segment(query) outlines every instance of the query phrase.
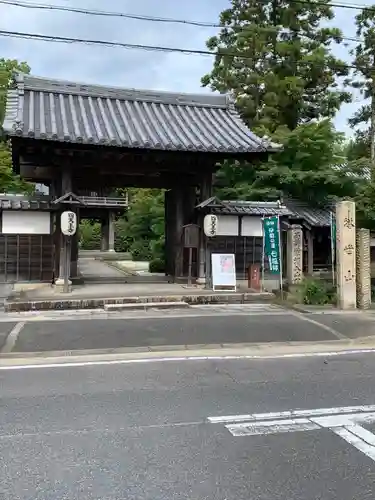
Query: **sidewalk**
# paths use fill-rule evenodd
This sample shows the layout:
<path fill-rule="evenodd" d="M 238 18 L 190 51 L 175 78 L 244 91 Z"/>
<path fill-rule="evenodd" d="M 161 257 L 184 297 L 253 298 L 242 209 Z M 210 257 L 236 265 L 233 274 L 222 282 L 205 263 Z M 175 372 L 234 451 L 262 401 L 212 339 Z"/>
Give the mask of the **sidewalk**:
<path fill-rule="evenodd" d="M 104 313 L 97 310 L 85 316 L 83 312 L 67 311 L 59 317 L 59 312 L 25 313 L 10 315 L 7 322 L 0 322 L 0 345 L 1 357 L 29 353 L 38 357 L 63 351 L 66 355 L 78 351 L 90 353 L 107 351 L 108 352 L 141 352 L 200 349 L 246 348 L 253 344 L 266 343 L 289 345 L 294 342 L 317 344 L 324 342 L 345 341 L 348 346 L 357 342 L 371 342 L 375 345 L 375 323 L 373 315 L 325 314 L 305 315 L 270 304 L 249 304 L 238 306 L 196 306 L 180 311 L 152 311 L 127 314 Z"/>
<path fill-rule="evenodd" d="M 70 293 L 64 293 L 47 284 L 39 287 L 12 294 L 4 301 L 4 312 L 11 312 L 96 309 L 124 306 L 135 304 L 153 304 L 158 303 L 164 307 L 175 307 L 187 304 L 212 304 L 229 303 L 270 302 L 274 297 L 273 293 L 261 293 L 253 292 L 242 284 L 237 288 L 238 292 L 214 292 L 199 286 L 191 286 L 175 283 L 168 283 L 166 276 L 155 276 L 154 282 L 151 274 L 145 282 L 144 276 L 136 276 L 109 263 L 90 257 L 81 256 L 78 263 L 80 272 L 86 282 L 80 285 L 75 284 Z M 143 262 L 141 267 L 145 267 Z"/>
<path fill-rule="evenodd" d="M 52 287 L 32 290 L 24 293 L 18 297 L 13 297 L 6 300 L 4 306 L 5 312 L 12 312 L 40 310 L 85 309 L 93 309 L 102 308 L 110 304 L 121 304 L 160 303 L 165 302 L 172 303 L 185 302 L 189 304 L 209 304 L 232 303 L 241 303 L 271 301 L 274 297 L 273 293 L 239 292 L 216 292 L 199 288 L 189 288 L 184 285 L 163 283 L 149 284 L 145 283 L 133 284 L 88 284 L 74 287 L 71 293 L 67 294 L 55 291 Z"/>

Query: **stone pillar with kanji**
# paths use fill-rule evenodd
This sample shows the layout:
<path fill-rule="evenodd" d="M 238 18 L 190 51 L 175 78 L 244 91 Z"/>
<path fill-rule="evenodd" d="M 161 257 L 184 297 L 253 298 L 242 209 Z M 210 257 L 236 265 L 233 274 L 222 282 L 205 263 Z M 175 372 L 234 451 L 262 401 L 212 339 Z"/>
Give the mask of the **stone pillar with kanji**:
<path fill-rule="evenodd" d="M 342 309 L 356 309 L 356 228 L 355 203 L 351 201 L 342 201 L 337 203 L 336 208 L 336 256 L 337 294 L 338 306 Z"/>
<path fill-rule="evenodd" d="M 295 224 L 288 227 L 287 238 L 287 278 L 289 286 L 297 285 L 301 283 L 303 279 L 303 231 L 301 226 Z"/>
<path fill-rule="evenodd" d="M 367 309 L 371 307 L 371 274 L 370 251 L 370 232 L 368 229 L 358 228 L 356 234 L 356 275 L 357 297 L 357 307 L 361 309 Z"/>

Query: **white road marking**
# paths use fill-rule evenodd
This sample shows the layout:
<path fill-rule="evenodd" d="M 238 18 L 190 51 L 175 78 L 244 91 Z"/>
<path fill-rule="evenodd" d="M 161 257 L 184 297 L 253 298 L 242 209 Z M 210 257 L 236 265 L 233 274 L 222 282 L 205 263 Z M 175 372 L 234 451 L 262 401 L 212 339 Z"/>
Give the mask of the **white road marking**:
<path fill-rule="evenodd" d="M 302 410 L 293 410 L 277 412 L 220 417 L 209 417 L 208 422 L 213 423 L 226 423 L 225 427 L 233 436 L 237 437 L 263 435 L 328 429 L 330 430 L 370 458 L 375 461 L 375 435 L 360 425 L 366 423 L 375 423 L 375 404 L 366 406 L 338 407 L 322 409 Z M 301 418 L 285 418 L 286 416 L 291 417 L 304 416 Z"/>
<path fill-rule="evenodd" d="M 320 425 L 319 426 L 332 429 L 336 427 L 340 427 L 349 425 L 353 425 L 359 422 L 364 423 L 371 423 L 375 422 L 375 413 L 371 411 L 373 410 L 372 406 L 368 406 L 368 414 L 366 411 L 358 413 L 353 413 L 349 415 L 339 414 L 332 416 L 314 417 L 310 420 Z"/>
<path fill-rule="evenodd" d="M 7 440 L 30 438 L 45 436 L 57 436 L 91 434 L 98 434 L 126 432 L 130 430 L 166 429 L 170 428 L 191 427 L 202 425 L 204 421 L 193 421 L 187 422 L 174 422 L 159 424 L 131 425 L 125 427 L 103 428 L 98 427 L 92 428 L 53 430 L 54 431 L 43 430 L 36 432 L 22 432 L 7 434 L 0 434 L 0 441 Z"/>
<path fill-rule="evenodd" d="M 350 426 L 344 427 L 339 427 L 331 430 L 336 434 L 370 458 L 375 461 L 375 447 L 374 442 L 375 438 L 374 434 L 360 426 L 354 425 Z"/>
<path fill-rule="evenodd" d="M 291 419 L 263 422 L 262 421 L 261 425 L 252 423 L 241 423 L 224 426 L 231 432 L 232 436 L 246 436 L 263 435 L 279 433 L 294 432 L 312 430 L 317 430 L 321 427 L 307 419 L 300 418 L 302 419 Z"/>
<path fill-rule="evenodd" d="M 291 314 L 296 317 L 303 321 L 305 321 L 311 324 L 330 333 L 335 337 L 340 340 L 346 340 L 349 338 L 335 329 L 329 326 L 323 324 L 303 314 L 292 311 L 290 311 Z"/>
<path fill-rule="evenodd" d="M 291 353 L 275 355 L 228 355 L 220 356 L 216 355 L 196 356 L 191 356 L 151 357 L 131 359 L 104 360 L 92 361 L 77 361 L 65 362 L 65 360 L 61 362 L 36 364 L 4 365 L 0 366 L 0 371 L 13 370 L 36 369 L 63 368 L 100 366 L 113 365 L 123 365 L 157 363 L 173 362 L 192 361 L 238 361 L 268 359 L 292 359 L 316 357 L 332 357 L 363 354 L 375 354 L 375 348 L 357 349 L 338 351 L 317 352 L 305 353 Z"/>
<path fill-rule="evenodd" d="M 18 337 L 21 331 L 25 325 L 25 322 L 18 322 L 14 327 L 9 334 L 2 349 L 1 350 L 2 353 L 11 353 L 16 343 Z"/>
<path fill-rule="evenodd" d="M 375 405 L 369 405 L 367 406 L 358 406 L 346 407 L 326 408 L 303 410 L 291 410 L 279 412 L 261 413 L 257 414 L 237 415 L 228 416 L 210 417 L 208 419 L 210 423 L 220 423 L 252 421 L 269 420 L 273 420 L 279 418 L 309 417 L 324 415 L 344 414 L 368 412 L 375 412 Z"/>

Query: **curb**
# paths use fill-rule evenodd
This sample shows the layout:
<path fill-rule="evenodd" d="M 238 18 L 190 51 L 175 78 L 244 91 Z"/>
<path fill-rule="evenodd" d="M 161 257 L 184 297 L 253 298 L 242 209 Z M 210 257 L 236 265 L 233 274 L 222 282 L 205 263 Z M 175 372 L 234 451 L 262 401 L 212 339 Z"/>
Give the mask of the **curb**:
<path fill-rule="evenodd" d="M 375 355 L 375 342 L 362 342 L 357 340 L 356 342 L 329 341 L 316 344 L 302 342 L 235 345 L 207 345 L 201 346 L 195 345 L 187 346 L 165 346 L 164 349 L 150 351 L 148 348 L 142 349 L 138 348 L 117 350 L 67 351 L 60 351 L 4 354 L 0 355 L 0 370 L 55 366 L 79 366 L 101 364 L 120 364 L 150 362 L 158 362 L 192 360 L 205 360 L 246 359 L 299 358 L 318 357 L 326 359 L 343 355 L 371 353 Z"/>
<path fill-rule="evenodd" d="M 109 312 L 114 311 L 142 310 L 146 310 L 151 308 L 164 309 L 171 309 L 188 308 L 191 306 L 186 302 L 178 301 L 176 302 L 155 302 L 127 304 L 105 304 L 104 310 Z"/>
<path fill-rule="evenodd" d="M 115 358 L 130 355 L 134 355 L 141 356 L 145 355 L 156 356 L 160 354 L 173 353 L 187 351 L 197 353 L 201 351 L 208 352 L 229 352 L 244 353 L 247 351 L 254 351 L 254 353 L 264 351 L 278 352 L 283 351 L 291 352 L 295 350 L 302 352 L 307 352 L 347 350 L 351 350 L 355 348 L 362 348 L 375 349 L 375 338 L 364 337 L 354 340 L 328 340 L 315 343 L 311 341 L 252 342 L 242 343 L 206 344 L 191 344 L 148 346 L 125 347 L 115 348 L 81 349 L 65 350 L 14 352 L 0 352 L 0 363 L 5 360 L 10 360 L 22 358 L 36 361 L 41 359 L 50 358 L 59 358 L 63 359 L 67 358 L 88 357 Z"/>
<path fill-rule="evenodd" d="M 193 294 L 189 295 L 155 296 L 124 297 L 110 298 L 85 298 L 53 300 L 49 299 L 33 301 L 27 300 L 6 300 L 4 303 L 4 312 L 16 312 L 39 311 L 64 310 L 97 309 L 103 309 L 109 305 L 144 304 L 167 303 L 178 303 L 183 302 L 190 305 L 229 304 L 239 304 L 259 302 L 272 302 L 274 299 L 274 294 L 270 293 L 214 293 L 205 295 Z"/>

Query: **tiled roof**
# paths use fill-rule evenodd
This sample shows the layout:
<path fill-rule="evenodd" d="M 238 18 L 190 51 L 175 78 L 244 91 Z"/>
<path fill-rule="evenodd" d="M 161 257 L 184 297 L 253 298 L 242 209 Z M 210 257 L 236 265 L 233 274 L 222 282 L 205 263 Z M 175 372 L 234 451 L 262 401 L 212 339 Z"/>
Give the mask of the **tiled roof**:
<path fill-rule="evenodd" d="M 51 202 L 51 198 L 48 196 L 39 195 L 41 196 L 32 196 L 30 199 L 27 195 L 11 194 L 0 194 L 0 209 L 5 210 L 50 210 L 54 208 Z"/>
<path fill-rule="evenodd" d="M 252 215 L 271 216 L 275 215 L 284 216 L 289 216 L 293 213 L 283 204 L 279 202 L 269 202 L 247 201 L 224 201 L 224 203 L 230 207 L 233 213 L 243 214 L 247 214 L 251 213 Z"/>
<path fill-rule="evenodd" d="M 14 88 L 8 92 L 4 129 L 9 136 L 17 136 L 42 140 L 158 150 L 215 152 L 216 153 L 233 153 L 264 152 L 274 150 L 276 146 L 265 139 L 261 139 L 251 132 L 241 120 L 228 96 L 212 94 L 204 95 L 167 93 L 156 91 L 145 91 L 88 85 L 40 78 L 22 74 L 15 76 Z"/>
<path fill-rule="evenodd" d="M 199 209 L 209 208 L 216 214 L 250 215 L 267 216 L 277 215 L 284 216 L 289 216 L 293 214 L 287 207 L 279 202 L 244 201 L 240 200 L 235 200 L 223 201 L 214 196 L 199 204 L 196 208 Z"/>
<path fill-rule="evenodd" d="M 301 220 L 313 227 L 319 227 L 330 226 L 330 222 L 331 212 L 329 207 L 326 209 L 314 207 L 302 202 L 294 200 L 286 200 L 282 203 L 278 202 L 248 201 L 221 201 L 214 196 L 198 205 L 196 209 L 211 209 L 213 213 L 217 214 L 236 215 L 251 215 L 267 217 L 277 215 L 286 217 L 290 220 Z"/>
<path fill-rule="evenodd" d="M 36 194 L 29 196 L 22 194 L 18 194 L 0 193 L 0 209 L 7 210 L 56 210 L 61 204 L 61 202 L 56 205 L 56 201 L 50 195 Z M 128 202 L 125 198 L 117 197 L 80 196 L 76 197 L 81 201 L 82 204 L 88 208 L 97 207 L 123 210 L 128 206 Z"/>
<path fill-rule="evenodd" d="M 314 227 L 321 227 L 330 226 L 331 222 L 331 211 L 330 207 L 325 208 L 315 207 L 299 201 L 293 200 L 286 200 L 285 204 L 293 213 L 293 218 L 298 219 L 302 219 L 310 225 Z"/>

